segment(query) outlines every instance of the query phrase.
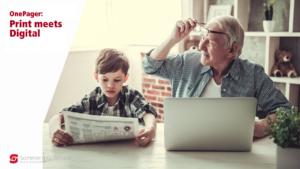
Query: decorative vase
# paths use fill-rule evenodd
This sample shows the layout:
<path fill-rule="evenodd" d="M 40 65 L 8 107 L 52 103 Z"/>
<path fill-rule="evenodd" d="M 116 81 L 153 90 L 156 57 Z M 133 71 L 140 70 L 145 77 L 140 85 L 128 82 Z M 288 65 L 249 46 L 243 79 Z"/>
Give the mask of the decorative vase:
<path fill-rule="evenodd" d="M 265 32 L 272 32 L 274 29 L 275 25 L 275 21 L 273 20 L 269 21 L 271 20 L 264 20 L 263 23 L 263 28 Z"/>
<path fill-rule="evenodd" d="M 276 169 L 299 169 L 300 167 L 300 149 L 294 148 L 286 148 L 284 149 L 278 146 L 277 145 L 276 160 Z"/>

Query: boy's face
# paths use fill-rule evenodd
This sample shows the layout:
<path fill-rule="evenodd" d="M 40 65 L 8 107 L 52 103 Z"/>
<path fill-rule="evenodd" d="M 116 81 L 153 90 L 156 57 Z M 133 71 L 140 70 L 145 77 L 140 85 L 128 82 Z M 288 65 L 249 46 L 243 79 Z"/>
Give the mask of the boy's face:
<path fill-rule="evenodd" d="M 101 90 L 103 91 L 105 96 L 111 98 L 119 97 L 119 92 L 121 91 L 123 83 L 124 83 L 127 81 L 129 73 L 128 75 L 128 72 L 126 78 L 125 75 L 120 68 L 119 70 L 115 72 L 111 72 L 104 74 L 100 74 L 94 73 L 95 77 L 95 78 L 100 85 Z"/>

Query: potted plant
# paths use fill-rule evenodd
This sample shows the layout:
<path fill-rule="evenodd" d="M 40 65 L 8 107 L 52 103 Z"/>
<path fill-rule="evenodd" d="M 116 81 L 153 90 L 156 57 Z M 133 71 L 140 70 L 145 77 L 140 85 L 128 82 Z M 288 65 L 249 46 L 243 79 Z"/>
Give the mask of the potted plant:
<path fill-rule="evenodd" d="M 272 0 L 269 5 L 266 5 L 266 3 L 264 3 L 265 13 L 265 19 L 267 19 L 263 21 L 263 28 L 265 32 L 272 32 L 274 29 L 275 23 L 276 22 L 272 20 L 273 16 L 273 5 L 275 4 L 276 0 Z"/>
<path fill-rule="evenodd" d="M 296 169 L 300 168 L 300 115 L 297 107 L 292 107 L 292 109 L 286 111 L 282 108 L 278 108 L 276 114 L 276 120 L 275 124 L 269 116 L 267 116 L 267 122 L 270 127 L 269 131 L 266 128 L 265 132 L 271 135 L 270 139 L 274 137 L 274 143 L 278 144 L 277 145 L 276 160 L 276 169 Z"/>

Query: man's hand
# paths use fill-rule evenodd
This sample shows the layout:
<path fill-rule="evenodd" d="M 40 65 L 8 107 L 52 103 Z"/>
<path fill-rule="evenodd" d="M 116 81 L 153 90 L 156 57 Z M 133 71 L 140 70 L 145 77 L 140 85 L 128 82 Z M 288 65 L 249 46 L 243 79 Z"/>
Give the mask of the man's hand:
<path fill-rule="evenodd" d="M 196 24 L 198 21 L 194 19 L 188 18 L 187 20 L 179 21 L 177 21 L 174 29 L 171 35 L 171 40 L 172 38 L 175 43 L 175 44 L 179 42 L 184 38 L 189 35 L 192 30 L 196 27 Z"/>
<path fill-rule="evenodd" d="M 72 144 L 73 142 L 73 138 L 66 132 L 60 129 L 57 129 L 53 134 L 52 141 L 53 145 L 58 146 L 56 147 L 63 146 L 68 146 Z"/>
<path fill-rule="evenodd" d="M 265 127 L 264 123 L 260 122 L 257 123 L 255 123 L 254 129 L 254 133 L 253 137 L 255 137 L 260 138 L 265 136 L 266 135 L 268 134 L 266 133 L 265 132 L 266 125 Z"/>
<path fill-rule="evenodd" d="M 136 138 L 137 143 L 141 146 L 145 146 L 146 145 L 155 137 L 156 133 L 155 129 L 154 127 L 148 128 L 150 127 L 145 127 L 147 128 L 142 129 L 139 131 L 139 135 Z"/>

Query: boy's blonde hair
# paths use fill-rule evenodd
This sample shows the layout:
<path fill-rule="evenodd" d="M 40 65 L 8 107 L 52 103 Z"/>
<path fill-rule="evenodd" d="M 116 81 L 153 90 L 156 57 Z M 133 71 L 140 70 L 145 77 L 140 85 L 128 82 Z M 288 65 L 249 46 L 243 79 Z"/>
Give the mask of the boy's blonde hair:
<path fill-rule="evenodd" d="M 128 72 L 129 66 L 129 61 L 125 54 L 125 53 L 122 52 L 116 49 L 111 48 L 107 48 L 102 50 L 101 50 L 96 60 L 95 65 L 95 72 L 98 74 L 105 74 L 111 72 L 115 72 L 119 70 L 120 69 L 122 69 L 122 71 L 125 75 L 126 76 Z"/>

